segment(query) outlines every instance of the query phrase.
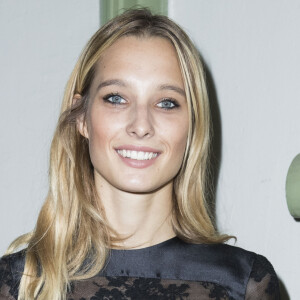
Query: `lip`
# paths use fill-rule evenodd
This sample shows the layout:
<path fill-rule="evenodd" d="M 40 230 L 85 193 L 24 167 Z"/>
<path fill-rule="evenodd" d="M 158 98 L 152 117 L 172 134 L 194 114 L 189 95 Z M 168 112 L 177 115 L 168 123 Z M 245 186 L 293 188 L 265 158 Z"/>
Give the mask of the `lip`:
<path fill-rule="evenodd" d="M 160 154 L 162 151 L 159 150 L 154 148 L 144 146 L 132 145 L 122 145 L 114 148 L 116 151 L 119 150 L 124 150 L 139 151 L 148 152 L 152 152 Z"/>
<path fill-rule="evenodd" d="M 134 168 L 141 169 L 149 167 L 155 163 L 161 152 L 161 151 L 150 147 L 131 145 L 123 145 L 114 148 L 119 158 L 128 166 Z M 121 155 L 116 151 L 118 150 L 127 150 L 136 151 L 151 152 L 158 153 L 158 155 L 154 158 L 152 158 L 148 160 L 137 160 L 126 157 L 126 158 Z"/>

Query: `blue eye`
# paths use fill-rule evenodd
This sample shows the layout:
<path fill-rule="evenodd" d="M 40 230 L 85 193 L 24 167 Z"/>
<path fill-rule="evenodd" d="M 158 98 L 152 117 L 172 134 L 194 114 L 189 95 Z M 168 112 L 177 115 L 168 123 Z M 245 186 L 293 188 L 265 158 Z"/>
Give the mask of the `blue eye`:
<path fill-rule="evenodd" d="M 105 101 L 115 105 L 124 104 L 126 103 L 126 100 L 121 97 L 120 95 L 116 94 L 110 94 L 103 97 L 104 102 Z"/>
<path fill-rule="evenodd" d="M 173 109 L 179 107 L 178 103 L 174 100 L 169 99 L 165 99 L 163 100 L 157 104 L 158 107 L 168 110 Z"/>

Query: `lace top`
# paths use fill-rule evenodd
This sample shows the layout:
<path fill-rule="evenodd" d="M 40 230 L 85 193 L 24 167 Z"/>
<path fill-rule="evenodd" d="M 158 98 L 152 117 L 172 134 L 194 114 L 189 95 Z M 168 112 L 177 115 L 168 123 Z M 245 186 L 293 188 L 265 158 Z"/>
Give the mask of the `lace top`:
<path fill-rule="evenodd" d="M 206 300 L 213 299 L 220 300 L 227 299 L 244 300 L 261 299 L 270 300 L 279 298 L 278 279 L 270 262 L 264 257 L 237 247 L 221 244 L 216 245 L 194 244 L 188 244 L 176 237 L 159 244 L 147 248 L 131 250 L 112 250 L 107 266 L 95 277 L 85 280 L 72 282 L 70 290 L 67 295 L 67 300 L 130 299 L 136 300 L 185 299 L 201 299 Z M 18 296 L 18 288 L 24 265 L 25 250 L 17 253 L 3 257 L 0 261 L 0 300 L 16 300 Z"/>

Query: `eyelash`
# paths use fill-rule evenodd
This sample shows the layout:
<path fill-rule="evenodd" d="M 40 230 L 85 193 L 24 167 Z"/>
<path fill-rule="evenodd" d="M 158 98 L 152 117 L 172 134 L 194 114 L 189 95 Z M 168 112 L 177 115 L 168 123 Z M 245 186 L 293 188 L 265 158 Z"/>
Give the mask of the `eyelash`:
<path fill-rule="evenodd" d="M 122 100 L 127 101 L 118 93 L 111 93 L 103 97 L 103 100 L 106 102 L 111 104 L 112 105 L 116 106 L 120 105 L 124 105 L 126 103 L 114 102 L 110 100 L 109 99 L 113 97 L 118 97 Z M 171 98 L 164 98 L 156 105 L 158 105 L 162 103 L 166 103 L 167 102 L 172 104 L 172 107 L 166 107 L 158 106 L 164 110 L 170 110 L 174 109 L 179 108 L 180 105 L 179 105 L 177 101 Z"/>
<path fill-rule="evenodd" d="M 127 101 L 123 98 L 117 93 L 111 93 L 103 97 L 103 99 L 104 101 L 109 103 L 115 106 L 119 105 L 123 105 L 125 103 L 116 102 L 112 102 L 114 101 L 109 100 L 109 98 L 116 97 L 122 98 L 120 99 Z"/>
<path fill-rule="evenodd" d="M 179 108 L 179 105 L 177 101 L 173 99 L 169 98 L 164 98 L 166 99 L 162 99 L 158 104 L 164 103 L 167 102 L 171 103 L 174 106 L 170 107 L 160 107 L 165 110 L 170 110 L 174 109 Z"/>

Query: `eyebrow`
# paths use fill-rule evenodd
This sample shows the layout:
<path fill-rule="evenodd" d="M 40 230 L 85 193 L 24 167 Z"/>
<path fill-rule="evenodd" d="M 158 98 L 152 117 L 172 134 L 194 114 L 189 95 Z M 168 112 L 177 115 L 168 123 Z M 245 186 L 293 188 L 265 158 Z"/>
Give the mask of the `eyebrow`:
<path fill-rule="evenodd" d="M 119 79 L 111 79 L 102 82 L 98 85 L 97 90 L 98 91 L 102 88 L 107 86 L 114 85 L 120 86 L 122 87 L 126 87 L 127 85 L 125 82 Z M 177 86 L 169 84 L 163 84 L 158 87 L 159 90 L 169 90 L 174 91 L 181 95 L 185 97 L 186 96 L 185 91 L 181 88 Z"/>
<path fill-rule="evenodd" d="M 107 86 L 114 85 L 123 86 L 121 87 L 126 87 L 126 83 L 124 81 L 117 79 L 110 79 L 112 80 L 107 80 L 102 82 L 98 85 L 97 90 L 98 91 L 102 88 Z"/>
<path fill-rule="evenodd" d="M 171 90 L 176 92 L 185 97 L 186 96 L 185 91 L 181 88 L 177 86 L 166 84 L 162 85 L 160 85 L 159 88 L 161 90 Z"/>

